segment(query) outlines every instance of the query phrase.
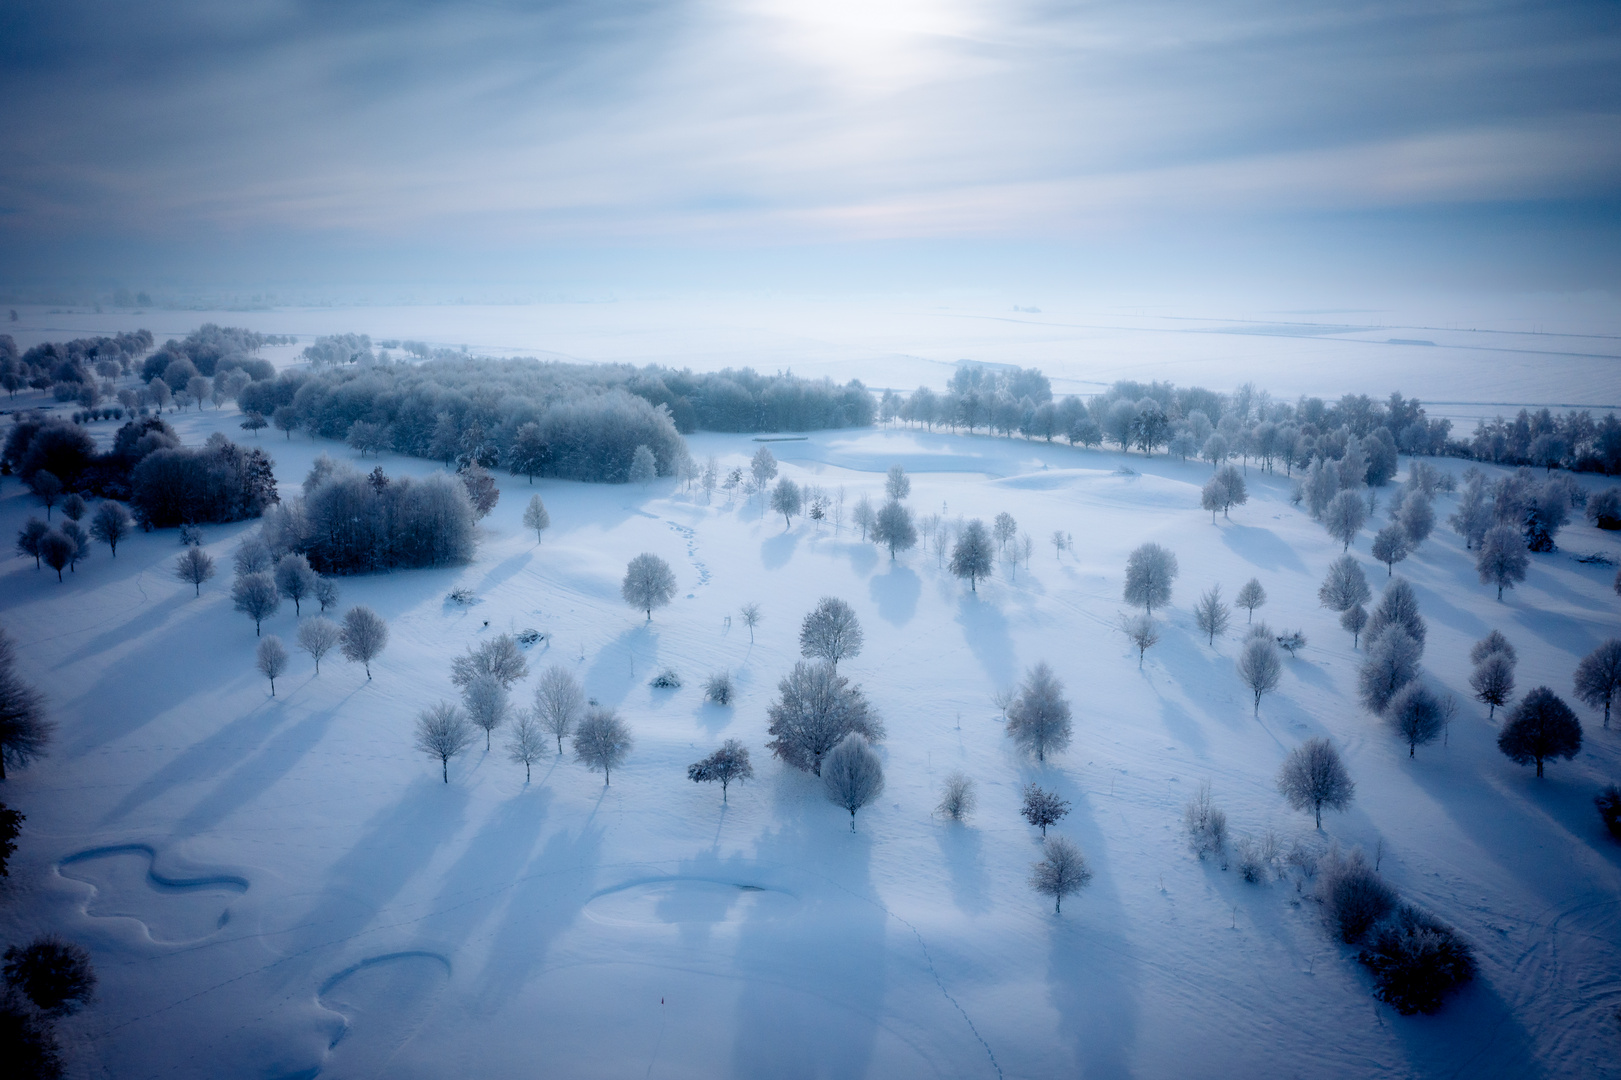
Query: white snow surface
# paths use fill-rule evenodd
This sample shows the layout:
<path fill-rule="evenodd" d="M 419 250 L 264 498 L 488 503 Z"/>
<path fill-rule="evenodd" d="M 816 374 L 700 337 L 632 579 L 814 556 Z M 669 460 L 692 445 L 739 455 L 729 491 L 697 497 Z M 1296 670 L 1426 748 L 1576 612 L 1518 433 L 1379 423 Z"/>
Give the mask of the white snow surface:
<path fill-rule="evenodd" d="M 1496 727 L 1467 695 L 1468 646 L 1496 627 L 1520 650 L 1520 692 L 1545 683 L 1567 698 L 1576 660 L 1621 627 L 1609 569 L 1577 564 L 1569 553 L 1621 547 L 1578 519 L 1501 604 L 1444 527 L 1398 570 L 1415 584 L 1430 629 L 1424 676 L 1460 699 L 1446 745 L 1408 748 L 1355 703 L 1357 651 L 1315 597 L 1335 542 L 1287 500 L 1288 480 L 1249 469 L 1250 502 L 1216 525 L 1197 505 L 1208 466 L 987 437 L 866 429 L 771 444 L 787 476 L 877 498 L 891 463 L 912 472 L 914 510 L 986 518 L 1006 509 L 1038 542 L 1032 564 L 967 589 L 920 549 L 892 561 L 854 533 L 700 493 L 499 477 L 502 494 L 470 566 L 342 579 L 340 610 L 364 602 L 387 618 L 392 635 L 371 679 L 332 653 L 318 674 L 299 651 L 273 697 L 254 667 L 254 626 L 229 603 L 230 552 L 253 522 L 203 529 L 221 573 L 195 599 L 173 575 L 176 531 L 135 534 L 112 559 L 101 545 L 64 583 L 20 557 L 0 568 L 0 623 L 19 638 L 21 673 L 46 691 L 61 729 L 50 756 L 5 781 L 4 799 L 28 814 L 0 918 L 8 942 L 50 929 L 88 946 L 101 980 L 98 1001 L 63 1024 L 73 1075 L 132 1077 L 1186 1077 L 1615 1077 L 1621 982 L 1621 847 L 1604 836 L 1590 797 L 1619 776 L 1617 740 L 1587 708 L 1584 752 L 1537 778 L 1496 751 Z M 1480 978 L 1433 1017 L 1401 1017 L 1372 998 L 1370 979 L 1290 880 L 1257 886 L 1189 852 L 1180 808 L 1205 780 L 1236 831 L 1315 839 L 1309 816 L 1289 812 L 1273 782 L 1287 749 L 1316 734 L 1339 744 L 1359 789 L 1349 813 L 1325 815 L 1323 840 L 1366 849 L 1404 896 L 1457 926 L 1476 947 Z M 480 745 L 451 764 L 449 785 L 411 742 L 416 712 L 452 694 L 450 658 L 491 635 L 531 627 L 550 633 L 514 694 L 523 703 L 543 666 L 563 663 L 632 727 L 637 745 L 609 786 L 567 756 L 524 770 Z M 797 655 L 798 621 L 825 594 L 851 602 L 867 632 L 864 652 L 841 665 L 882 713 L 887 790 L 849 829 L 848 815 L 765 750 L 766 708 Z M 1244 621 L 1210 648 L 1192 624 L 1192 601 L 1214 581 L 1230 596 L 1254 575 L 1271 597 L 1257 617 L 1311 639 L 1256 717 L 1234 669 Z M 1073 745 L 1041 766 L 1013 751 L 990 695 L 1042 659 L 1063 679 L 1076 714 Z M 1073 800 L 1057 831 L 1081 846 L 1097 876 L 1059 915 L 1025 883 L 1040 840 L 1016 812 L 1029 781 Z M 1174 600 L 1143 669 L 1117 626 L 1126 553 L 1154 539 L 1180 559 Z M 670 561 L 681 587 L 649 623 L 617 597 L 626 560 L 646 550 Z M 685 767 L 731 736 L 750 746 L 759 776 L 730 794 L 686 780 Z M 317 452 L 353 457 L 342 445 L 264 433 L 284 493 L 294 491 Z M 981 806 L 965 825 L 932 814 L 943 778 L 956 769 L 977 780 Z M 746 436 L 696 435 L 692 453 L 742 464 L 758 445 Z M 234 410 L 177 415 L 188 444 L 217 428 L 243 439 Z M 519 520 L 532 490 L 545 498 L 553 525 L 539 545 Z M 37 507 L 11 482 L 0 498 L 8 538 Z M 733 707 L 703 704 L 701 680 L 726 669 L 738 684 Z M 292 644 L 297 620 L 287 604 L 263 629 Z M 686 680 L 680 691 L 651 690 L 648 678 L 670 666 Z M 737 611 L 752 600 L 765 611 L 753 645 Z M 389 473 L 427 473 L 432 463 L 383 455 Z M 1387 578 L 1367 554 L 1370 526 L 1355 548 L 1377 589 Z M 1077 550 L 1058 557 L 1046 537 L 1070 530 Z M 465 609 L 443 599 L 460 585 L 478 595 Z"/>

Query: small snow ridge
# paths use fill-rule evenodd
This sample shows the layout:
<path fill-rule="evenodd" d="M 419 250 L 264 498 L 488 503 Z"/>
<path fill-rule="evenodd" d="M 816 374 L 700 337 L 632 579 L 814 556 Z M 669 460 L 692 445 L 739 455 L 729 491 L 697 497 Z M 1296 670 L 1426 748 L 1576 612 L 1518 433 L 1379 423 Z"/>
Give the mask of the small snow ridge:
<path fill-rule="evenodd" d="M 788 915 L 799 907 L 799 899 L 788 892 L 765 885 L 688 877 L 667 877 L 641 880 L 612 887 L 595 895 L 583 908 L 585 916 L 598 924 L 623 927 L 636 926 L 644 927 L 695 924 L 739 924 L 746 919 L 776 918 Z"/>

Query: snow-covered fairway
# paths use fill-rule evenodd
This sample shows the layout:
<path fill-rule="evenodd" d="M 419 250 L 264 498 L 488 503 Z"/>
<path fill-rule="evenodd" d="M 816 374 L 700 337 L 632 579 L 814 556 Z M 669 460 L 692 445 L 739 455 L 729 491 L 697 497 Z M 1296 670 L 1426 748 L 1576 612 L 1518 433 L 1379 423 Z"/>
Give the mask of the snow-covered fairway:
<path fill-rule="evenodd" d="M 341 606 L 371 604 L 393 632 L 372 679 L 332 656 L 317 677 L 301 652 L 273 698 L 253 666 L 253 626 L 229 604 L 230 550 L 252 523 L 204 530 L 221 573 L 194 599 L 171 574 L 176 534 L 135 535 L 113 560 L 102 546 L 63 584 L 19 558 L 0 568 L 0 622 L 19 637 L 22 673 L 47 691 L 61 730 L 52 756 L 5 782 L 5 799 L 28 815 L 4 914 L 8 941 L 49 927 L 90 947 L 101 981 L 100 1001 L 64 1025 L 75 1073 L 86 1076 L 1083 1077 L 1616 1076 L 1621 996 L 1621 847 L 1605 838 L 1590 797 L 1621 774 L 1615 733 L 1584 708 L 1585 751 L 1540 781 L 1496 752 L 1494 726 L 1467 696 L 1468 646 L 1496 627 L 1520 650 L 1520 692 L 1545 683 L 1566 698 L 1577 659 L 1621 627 L 1609 570 L 1575 564 L 1569 551 L 1621 551 L 1615 538 L 1575 522 L 1502 605 L 1479 583 L 1457 537 L 1442 529 L 1404 565 L 1430 625 L 1425 672 L 1461 699 L 1448 741 L 1416 756 L 1355 705 L 1352 643 L 1315 599 L 1334 541 L 1286 500 L 1287 481 L 1249 470 L 1251 501 L 1218 526 L 1196 506 L 1207 466 L 996 439 L 867 430 L 772 444 L 787 476 L 877 498 L 889 464 L 912 472 L 915 511 L 988 518 L 1005 509 L 1038 540 L 1031 566 L 967 589 L 918 549 L 893 562 L 851 532 L 673 490 L 537 482 L 554 524 L 539 547 L 518 523 L 531 486 L 507 476 L 472 566 L 343 580 Z M 1402 1018 L 1372 998 L 1366 976 L 1287 881 L 1258 888 L 1187 851 L 1180 807 L 1205 779 L 1237 832 L 1311 833 L 1273 790 L 1284 752 L 1315 733 L 1339 742 L 1359 790 L 1351 812 L 1325 818 L 1327 836 L 1374 852 L 1402 894 L 1458 926 L 1476 946 L 1482 977 L 1434 1018 Z M 524 772 L 482 746 L 452 763 L 449 786 L 410 742 L 416 711 L 452 694 L 450 658 L 487 635 L 528 627 L 553 635 L 528 653 L 532 671 L 562 662 L 629 721 L 638 744 L 609 787 L 568 758 Z M 764 751 L 767 703 L 797 656 L 798 620 L 825 594 L 850 601 L 866 628 L 866 650 L 840 666 L 865 688 L 887 724 L 885 793 L 850 833 L 846 814 Z M 1211 649 L 1192 625 L 1191 601 L 1218 580 L 1228 596 L 1254 574 L 1272 598 L 1256 615 L 1311 639 L 1257 719 L 1232 667 L 1241 626 Z M 1042 659 L 1065 681 L 1077 718 L 1074 744 L 1043 767 L 1012 752 L 990 694 Z M 1024 883 L 1038 847 L 1015 808 L 1028 781 L 1057 788 L 1074 806 L 1057 830 L 1082 846 L 1097 878 L 1058 915 Z M 1164 636 L 1141 670 L 1117 623 L 1125 555 L 1146 539 L 1172 547 L 1182 566 Z M 678 598 L 647 623 L 617 598 L 626 560 L 656 551 L 677 570 Z M 730 736 L 751 747 L 759 777 L 730 795 L 687 781 L 684 767 Z M 966 827 L 931 816 L 942 778 L 959 768 L 978 780 L 981 808 Z M 318 452 L 347 449 L 267 436 L 286 493 Z M 759 445 L 742 436 L 696 436 L 691 450 L 740 465 Z M 724 668 L 741 690 L 733 708 L 703 705 L 699 682 Z M 188 444 L 238 418 L 210 410 L 179 421 Z M 32 503 L 7 483 L 0 518 L 10 537 Z M 766 614 L 753 645 L 736 611 L 751 600 Z M 297 626 L 290 604 L 264 628 L 290 642 Z M 677 692 L 646 685 L 665 666 L 687 680 Z M 1059 558 L 1044 538 L 1062 527 L 1079 549 Z M 1375 588 L 1384 583 L 1364 533 L 1357 546 Z M 430 463 L 384 456 L 388 472 L 428 472 Z M 479 595 L 469 609 L 443 602 L 458 584 Z"/>

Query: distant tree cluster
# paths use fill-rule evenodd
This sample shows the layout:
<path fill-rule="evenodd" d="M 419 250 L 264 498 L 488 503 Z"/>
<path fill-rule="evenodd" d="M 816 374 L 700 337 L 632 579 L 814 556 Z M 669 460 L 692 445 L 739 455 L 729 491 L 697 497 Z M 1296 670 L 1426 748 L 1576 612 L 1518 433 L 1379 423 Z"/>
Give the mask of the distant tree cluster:
<path fill-rule="evenodd" d="M 228 522 L 256 517 L 278 500 L 272 460 L 259 448 L 241 448 L 216 431 L 201 448 L 163 448 L 144 457 L 132 473 L 130 506 L 138 520 L 150 527 L 170 527 L 184 523 Z"/>
<path fill-rule="evenodd" d="M 133 362 L 153 347 L 153 337 L 149 331 L 140 330 L 107 337 L 84 338 L 61 343 L 42 343 L 20 352 L 10 335 L 0 335 L 0 388 L 12 396 L 24 389 L 51 390 L 59 387 L 58 400 L 77 400 L 89 407 L 100 397 L 99 386 L 102 381 L 130 371 Z"/>

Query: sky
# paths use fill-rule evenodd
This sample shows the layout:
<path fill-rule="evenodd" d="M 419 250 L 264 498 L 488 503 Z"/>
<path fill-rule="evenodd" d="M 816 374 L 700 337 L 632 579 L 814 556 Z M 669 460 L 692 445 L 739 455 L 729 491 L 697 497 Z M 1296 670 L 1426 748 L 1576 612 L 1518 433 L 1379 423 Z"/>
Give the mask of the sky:
<path fill-rule="evenodd" d="M 0 287 L 63 285 L 417 290 L 423 296 L 668 288 L 951 289 L 1062 279 L 1142 289 L 1315 286 L 1323 295 L 1410 288 L 1613 293 L 1621 277 L 1621 4 L 1412 0 L 1306 5 L 1290 0 L 1106 0 L 1065 4 L 1025 0 L 594 0 L 590 3 L 187 0 L 144 6 L 89 0 L 9 0 L 0 18 Z"/>

